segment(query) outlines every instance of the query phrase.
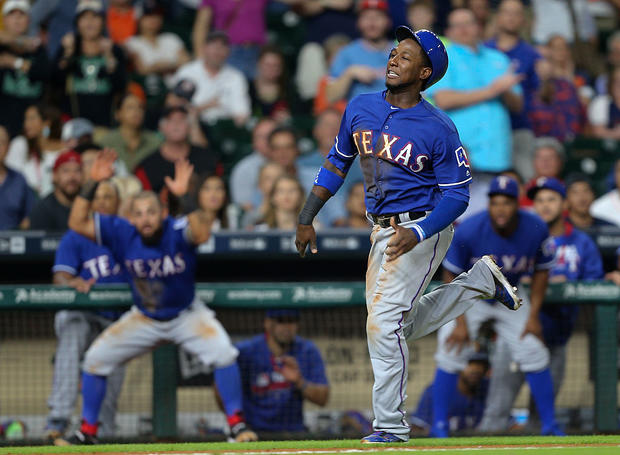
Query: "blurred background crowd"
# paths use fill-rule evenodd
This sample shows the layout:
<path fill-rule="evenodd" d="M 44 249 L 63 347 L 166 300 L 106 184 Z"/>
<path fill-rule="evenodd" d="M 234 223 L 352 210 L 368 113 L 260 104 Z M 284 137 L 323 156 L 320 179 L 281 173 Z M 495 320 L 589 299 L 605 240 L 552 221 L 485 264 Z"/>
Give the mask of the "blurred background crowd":
<path fill-rule="evenodd" d="M 496 173 L 509 172 L 523 184 L 523 195 L 532 179 L 542 176 L 563 178 L 571 174 L 569 199 L 572 221 L 584 228 L 596 218 L 620 225 L 620 166 L 614 176 L 615 141 L 620 139 L 620 32 L 616 30 L 620 0 L 358 0 L 3 0 L 0 39 L 0 229 L 64 231 L 71 204 L 98 150 L 108 146 L 118 153 L 114 186 L 122 201 L 144 188 L 154 190 L 166 201 L 165 175 L 172 175 L 175 161 L 188 158 L 195 170 L 192 188 L 179 210 L 189 211 L 198 205 L 217 214 L 217 229 L 294 229 L 298 213 L 319 166 L 331 148 L 347 101 L 360 93 L 383 90 L 386 64 L 396 25 L 435 30 L 446 44 L 451 63 L 447 75 L 424 96 L 448 113 L 457 126 L 476 175 L 469 215 L 485 207 L 488 182 Z M 355 165 L 340 193 L 329 202 L 318 218 L 318 227 L 370 227 L 364 212 L 362 174 Z M 573 159 L 571 144 L 588 137 L 610 145 L 604 159 Z"/>

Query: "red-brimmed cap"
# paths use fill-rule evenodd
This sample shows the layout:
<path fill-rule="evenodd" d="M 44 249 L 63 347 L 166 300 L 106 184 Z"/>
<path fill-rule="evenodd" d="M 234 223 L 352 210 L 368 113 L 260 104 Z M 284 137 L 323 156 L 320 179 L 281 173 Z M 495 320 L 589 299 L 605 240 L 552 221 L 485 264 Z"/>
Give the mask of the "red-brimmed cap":
<path fill-rule="evenodd" d="M 64 164 L 73 162 L 81 165 L 82 161 L 79 154 L 73 150 L 69 150 L 60 154 L 57 158 L 55 162 L 53 167 L 53 171 L 56 171 L 60 166 Z"/>
<path fill-rule="evenodd" d="M 387 13 L 389 12 L 389 8 L 387 0 L 360 0 L 357 8 L 358 12 L 360 12 L 369 9 L 377 9 L 383 11 Z"/>

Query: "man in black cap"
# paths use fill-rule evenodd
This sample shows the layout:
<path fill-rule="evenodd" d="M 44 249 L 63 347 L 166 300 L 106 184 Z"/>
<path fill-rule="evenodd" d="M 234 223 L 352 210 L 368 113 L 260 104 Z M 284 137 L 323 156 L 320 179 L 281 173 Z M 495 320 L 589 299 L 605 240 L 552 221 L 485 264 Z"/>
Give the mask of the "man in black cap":
<path fill-rule="evenodd" d="M 142 161 L 136 169 L 135 174 L 142 182 L 144 189 L 153 191 L 159 194 L 166 186 L 164 180 L 165 176 L 174 175 L 174 166 L 176 162 L 188 159 L 194 167 L 194 175 L 190 184 L 190 193 L 197 191 L 197 182 L 200 177 L 218 173 L 219 169 L 217 156 L 210 150 L 192 144 L 189 139 L 190 127 L 188 110 L 182 106 L 173 106 L 165 109 L 160 122 L 160 131 L 164 137 L 164 141 L 157 152 Z"/>
<path fill-rule="evenodd" d="M 306 431 L 303 420 L 303 401 L 306 400 L 323 407 L 328 401 L 329 388 L 321 355 L 316 346 L 309 340 L 297 336 L 299 325 L 300 312 L 296 309 L 271 309 L 266 312 L 264 323 L 264 332 L 237 345 L 239 352 L 237 360 L 241 371 L 244 414 L 247 422 L 254 430 L 266 432 L 284 432 Z"/>

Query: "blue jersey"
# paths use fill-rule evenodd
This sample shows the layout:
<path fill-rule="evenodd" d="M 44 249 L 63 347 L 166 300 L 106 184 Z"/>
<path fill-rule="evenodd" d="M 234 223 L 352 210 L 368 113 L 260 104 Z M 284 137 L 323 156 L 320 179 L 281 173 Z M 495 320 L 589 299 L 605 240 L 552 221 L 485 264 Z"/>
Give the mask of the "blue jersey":
<path fill-rule="evenodd" d="M 97 243 L 108 247 L 118 262 L 123 264 L 128 276 L 135 304 L 146 316 L 160 320 L 166 320 L 176 317 L 178 313 L 188 307 L 194 299 L 195 289 L 196 248 L 186 237 L 188 222 L 186 217 L 175 220 L 171 217 L 166 218 L 162 224 L 163 233 L 160 242 L 156 245 L 145 245 L 135 227 L 120 217 L 95 214 L 95 223 Z"/>
<path fill-rule="evenodd" d="M 66 272 L 73 276 L 78 276 L 85 280 L 94 278 L 98 284 L 105 283 L 127 283 L 125 272 L 107 247 L 99 245 L 72 230 L 68 230 L 62 238 L 55 255 L 55 260 L 52 272 Z M 110 319 L 116 319 L 120 313 L 116 311 L 98 311 L 101 315 Z"/>
<path fill-rule="evenodd" d="M 567 221 L 564 235 L 553 238 L 556 250 L 556 263 L 550 271 L 550 278 L 559 281 L 569 281 L 602 279 L 604 274 L 601 256 L 595 243 L 587 234 L 575 228 Z M 578 305 L 543 305 L 540 315 L 541 322 L 543 326 L 543 334 L 546 344 L 550 346 L 563 345 L 567 342 L 573 330 L 579 309 Z"/>
<path fill-rule="evenodd" d="M 385 101 L 385 91 L 357 96 L 348 105 L 342 119 L 339 132 L 327 159 L 343 172 L 347 172 L 358 154 L 360 158 L 360 164 L 364 178 L 366 207 L 369 213 L 377 215 L 395 214 L 413 210 L 420 211 L 432 210 L 440 200 L 442 189 L 467 187 L 471 179 L 469 163 L 454 124 L 444 113 L 423 99 L 416 105 L 408 109 L 397 108 Z"/>
<path fill-rule="evenodd" d="M 489 379 L 483 378 L 479 388 L 475 395 L 472 397 L 465 396 L 457 389 L 453 395 L 454 399 L 450 403 L 448 411 L 448 416 L 450 423 L 450 430 L 453 431 L 475 428 L 482 419 L 485 407 L 489 383 Z M 433 421 L 433 384 L 430 384 L 424 391 L 421 397 L 416 410 L 410 417 L 410 422 L 415 425 L 425 428 L 430 428 Z"/>
<path fill-rule="evenodd" d="M 485 255 L 493 255 L 505 276 L 512 285 L 516 286 L 523 276 L 531 275 L 535 270 L 550 269 L 554 263 L 554 244 L 545 222 L 535 214 L 522 210 L 518 210 L 518 225 L 515 231 L 508 237 L 502 237 L 493 229 L 488 211 L 486 210 L 467 219 L 456 228 L 454 238 L 443 262 L 444 267 L 453 273 L 459 274 L 467 270 L 479 259 Z"/>
<path fill-rule="evenodd" d="M 269 350 L 265 335 L 259 335 L 238 344 L 239 355 L 237 361 L 241 371 L 244 415 L 248 423 L 254 430 L 265 431 L 306 431 L 303 420 L 303 397 L 301 391 L 297 390 L 294 385 L 286 380 L 279 371 L 280 366 Z M 295 358 L 299 365 L 302 376 L 309 382 L 317 384 L 327 384 L 324 365 L 319 351 L 311 341 L 296 337 L 291 350 L 287 354 Z"/>

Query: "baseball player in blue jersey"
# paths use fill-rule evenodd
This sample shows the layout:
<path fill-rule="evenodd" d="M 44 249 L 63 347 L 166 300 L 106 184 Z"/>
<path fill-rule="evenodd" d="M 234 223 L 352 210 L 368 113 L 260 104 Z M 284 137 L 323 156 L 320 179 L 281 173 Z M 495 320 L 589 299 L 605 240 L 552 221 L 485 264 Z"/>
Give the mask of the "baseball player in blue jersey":
<path fill-rule="evenodd" d="M 115 311 L 91 311 L 63 310 L 56 313 L 54 326 L 58 342 L 54 360 L 54 371 L 52 391 L 48 400 L 50 410 L 46 426 L 46 437 L 53 442 L 61 437 L 69 425 L 78 394 L 81 358 L 91 342 L 104 329 L 121 315 Z M 63 236 L 56 252 L 53 270 L 53 284 L 73 287 L 81 292 L 88 292 L 93 283 L 126 283 L 125 275 L 107 247 L 101 246 L 69 229 Z M 110 375 L 108 388 L 101 412 L 101 433 L 105 435 L 113 435 L 115 426 L 116 405 L 123 381 L 124 367 L 119 367 Z M 94 212 L 110 215 L 116 214 L 120 203 L 118 191 L 111 182 L 102 182 L 97 189 L 92 206 Z"/>
<path fill-rule="evenodd" d="M 323 204 L 338 191 L 357 154 L 364 177 L 366 210 L 374 223 L 366 277 L 367 328 L 368 346 L 375 380 L 373 389 L 374 433 L 362 439 L 363 443 L 382 443 L 406 441 L 410 436 L 404 409 L 408 369 L 408 351 L 406 338 L 417 339 L 435 330 L 464 312 L 476 298 L 495 296 L 512 309 L 519 308 L 519 298 L 490 257 L 484 258 L 455 280 L 424 296 L 424 292 L 449 247 L 453 234 L 452 222 L 466 209 L 469 199 L 470 166 L 455 127 L 446 115 L 421 97 L 420 92 L 439 80 L 445 73 L 448 63 L 445 47 L 433 33 L 425 30 L 415 32 L 402 25 L 396 32 L 399 45 L 390 52 L 386 72 L 386 91 L 357 96 L 347 105 L 335 143 L 316 177 L 314 186 L 300 214 L 296 239 L 297 248 L 302 258 L 309 243 L 312 254 L 317 252 L 316 235 L 311 223 Z"/>
<path fill-rule="evenodd" d="M 534 209 L 547 225 L 555 246 L 555 262 L 549 273 L 549 282 L 564 282 L 602 279 L 604 275 L 602 259 L 595 243 L 591 238 L 564 219 L 563 213 L 565 205 L 566 190 L 564 184 L 555 178 L 540 177 L 528 191 L 528 197 L 533 200 Z M 563 381 L 566 358 L 566 345 L 573 331 L 579 309 L 577 305 L 554 305 L 542 305 L 539 317 L 542 327 L 543 339 L 550 353 L 550 370 L 554 393 L 557 397 Z M 511 371 L 510 364 L 512 360 L 510 354 L 502 358 L 498 357 L 493 366 L 493 374 L 502 377 L 493 392 L 497 398 L 493 397 L 492 408 L 488 410 L 493 419 L 485 424 L 491 430 L 505 430 L 510 416 L 511 406 L 523 382 L 523 373 Z"/>
<path fill-rule="evenodd" d="M 83 407 L 81 428 L 70 438 L 69 443 L 87 444 L 96 442 L 99 413 L 106 388 L 106 378 L 116 367 L 166 341 L 178 343 L 187 351 L 199 357 L 204 364 L 213 368 L 215 384 L 222 399 L 232 436 L 237 441 L 256 440 L 256 435 L 246 425 L 242 414 L 241 381 L 236 359 L 238 352 L 214 314 L 195 295 L 196 246 L 208 240 L 212 221 L 206 213 L 199 209 L 180 219 L 169 218 L 154 192 L 143 192 L 134 197 L 131 206 L 132 224 L 119 217 L 96 214 L 91 218 L 89 213 L 97 182 L 112 176 L 116 155 L 113 151 L 105 150 L 98 155 L 91 172 L 92 179 L 85 184 L 81 194 L 74 202 L 69 220 L 69 227 L 78 233 L 109 248 L 115 259 L 123 265 L 129 280 L 135 306 L 101 334 L 88 349 L 84 360 L 82 383 Z M 166 184 L 172 195 L 180 197 L 186 193 L 194 167 L 186 161 L 175 163 L 175 178 L 165 177 Z"/>
<path fill-rule="evenodd" d="M 524 308 L 513 314 L 493 301 L 476 303 L 462 316 L 442 327 L 438 333 L 438 346 L 436 354 L 437 369 L 434 384 L 434 410 L 432 434 L 437 437 L 448 437 L 447 411 L 451 398 L 451 390 L 473 347 L 467 345 L 469 334 L 475 334 L 483 321 L 493 319 L 499 341 L 505 341 L 510 350 L 511 357 L 525 374 L 542 421 L 542 434 L 562 435 L 555 420 L 553 387 L 549 367 L 549 352 L 542 341 L 542 329 L 539 319 L 540 310 L 548 282 L 548 273 L 554 262 L 554 246 L 546 224 L 537 215 L 518 209 L 518 183 L 511 178 L 503 175 L 492 180 L 489 190 L 489 209 L 467 219 L 457 228 L 454 241 L 443 262 L 446 282 L 469 267 L 483 255 L 493 255 L 512 286 L 517 286 L 523 276 L 532 275 L 529 302 L 526 298 Z M 490 411 L 493 407 L 493 389 L 498 387 L 498 377 L 492 374 L 487 406 L 482 424 L 490 418 Z"/>
<path fill-rule="evenodd" d="M 273 432 L 294 432 L 307 431 L 303 418 L 303 400 L 322 406 L 326 405 L 329 394 L 329 387 L 321 354 L 315 345 L 309 340 L 297 336 L 300 314 L 297 309 L 271 309 L 266 312 L 264 326 L 265 332 L 250 339 L 242 341 L 236 345 L 239 351 L 238 363 L 241 371 L 243 394 L 243 406 L 245 417 L 252 428 L 258 431 Z"/>

